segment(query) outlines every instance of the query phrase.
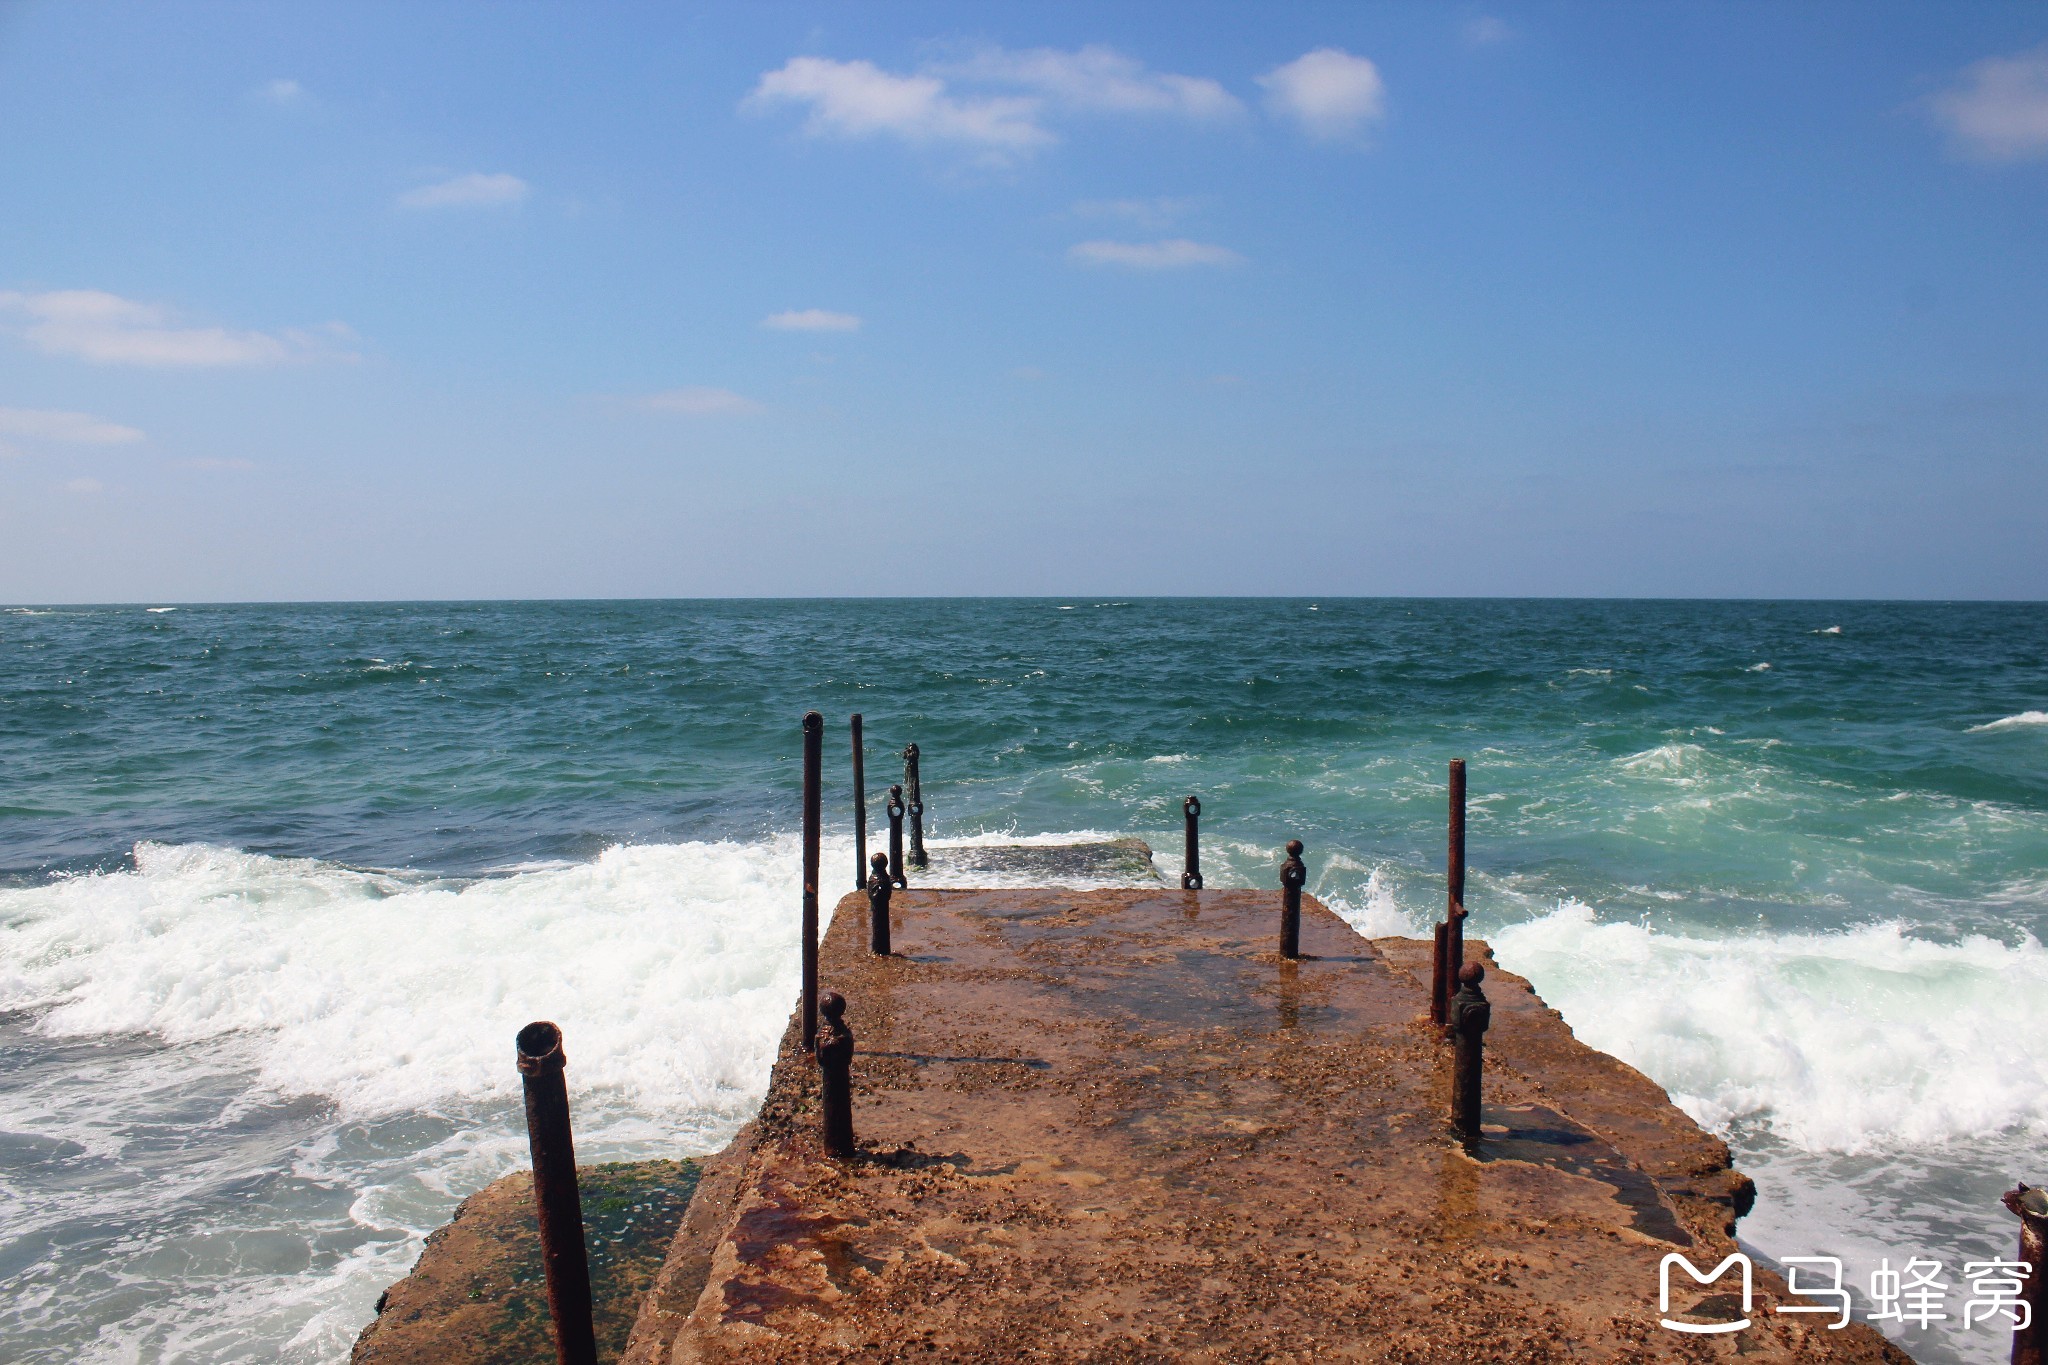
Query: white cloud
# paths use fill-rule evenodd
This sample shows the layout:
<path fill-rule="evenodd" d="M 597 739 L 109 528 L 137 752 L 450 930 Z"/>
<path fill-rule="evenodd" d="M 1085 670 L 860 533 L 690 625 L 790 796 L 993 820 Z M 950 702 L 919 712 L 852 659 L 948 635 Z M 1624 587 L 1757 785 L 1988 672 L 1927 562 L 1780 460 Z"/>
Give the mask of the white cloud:
<path fill-rule="evenodd" d="M 136 443 L 146 439 L 141 430 L 78 412 L 0 407 L 0 435 L 56 443 L 100 446 Z"/>
<path fill-rule="evenodd" d="M 1072 52 L 1043 48 L 1019 52 L 987 47 L 963 61 L 934 68 L 943 74 L 969 81 L 1015 86 L 1034 91 L 1051 104 L 1070 110 L 1118 113 L 1156 113 L 1203 119 L 1242 113 L 1242 103 L 1213 79 L 1150 71 L 1141 62 L 1103 46 L 1087 46 Z"/>
<path fill-rule="evenodd" d="M 958 60 L 929 64 L 910 74 L 894 74 L 863 60 L 796 57 L 762 76 L 741 107 L 759 110 L 788 103 L 809 108 L 804 130 L 815 136 L 833 135 L 852 138 L 889 135 L 917 144 L 951 144 L 977 148 L 986 159 L 1000 163 L 1058 140 L 1045 121 L 1055 113 L 1142 114 L 1212 119 L 1241 113 L 1242 103 L 1212 79 L 1149 70 L 1143 63 L 1106 47 L 1092 46 L 1074 50 L 981 48 Z"/>
<path fill-rule="evenodd" d="M 256 90 L 255 94 L 260 98 L 278 105 L 289 105 L 299 103 L 307 98 L 306 92 L 298 81 L 287 78 L 277 78 L 267 82 Z"/>
<path fill-rule="evenodd" d="M 1144 270 L 1157 270 L 1234 264 L 1242 259 L 1238 254 L 1223 247 L 1180 238 L 1156 242 L 1138 243 L 1098 240 L 1079 243 L 1070 248 L 1067 255 L 1073 262 L 1094 266 L 1105 265 Z"/>
<path fill-rule="evenodd" d="M 1257 78 L 1267 92 L 1267 105 L 1275 113 L 1297 120 L 1311 135 L 1329 140 L 1355 136 L 1384 115 L 1385 88 L 1376 65 L 1371 61 L 1334 48 L 1320 48 Z"/>
<path fill-rule="evenodd" d="M 706 416 L 748 413 L 760 411 L 762 405 L 731 390 L 699 386 L 688 386 L 645 396 L 638 400 L 638 406 L 651 411 L 677 413 L 693 416 Z"/>
<path fill-rule="evenodd" d="M 2048 154 L 2048 45 L 2012 56 L 1987 58 L 1965 69 L 1960 84 L 1930 101 L 1935 117 L 1948 130 L 1959 152 L 1982 160 L 2007 161 Z"/>
<path fill-rule="evenodd" d="M 762 76 L 745 104 L 758 109 L 783 102 L 810 106 L 805 128 L 811 134 L 860 138 L 886 133 L 914 143 L 955 142 L 1007 153 L 1022 152 L 1054 140 L 1035 120 L 1038 104 L 1030 99 L 997 97 L 957 99 L 947 94 L 944 81 L 933 75 L 897 76 L 864 61 L 840 62 L 825 58 L 799 57 Z"/>
<path fill-rule="evenodd" d="M 1481 16 L 1469 19 L 1461 27 L 1461 34 L 1466 42 L 1474 46 L 1486 46 L 1504 42 L 1513 36 L 1513 31 L 1502 19 L 1490 16 Z"/>
<path fill-rule="evenodd" d="M 288 330 L 276 333 L 176 325 L 170 310 L 96 290 L 64 290 L 32 294 L 0 292 L 0 317 L 12 317 L 21 335 L 40 351 L 99 363 L 165 367 L 226 367 L 262 365 L 321 358 L 353 359 L 352 355 L 332 349 L 332 340 L 353 335 L 337 323 L 315 332 Z"/>
<path fill-rule="evenodd" d="M 1187 198 L 1154 197 L 1083 201 L 1075 203 L 1069 211 L 1075 217 L 1126 221 L 1147 228 L 1163 228 L 1192 211 L 1197 201 Z"/>
<path fill-rule="evenodd" d="M 779 330 L 820 332 L 824 331 L 849 332 L 859 330 L 863 320 L 856 315 L 813 308 L 779 312 L 765 317 L 760 325 L 765 328 Z"/>
<path fill-rule="evenodd" d="M 398 196 L 398 203 L 403 207 L 425 209 L 517 205 L 530 196 L 531 188 L 527 181 L 511 174 L 471 172 L 440 182 L 415 188 Z"/>

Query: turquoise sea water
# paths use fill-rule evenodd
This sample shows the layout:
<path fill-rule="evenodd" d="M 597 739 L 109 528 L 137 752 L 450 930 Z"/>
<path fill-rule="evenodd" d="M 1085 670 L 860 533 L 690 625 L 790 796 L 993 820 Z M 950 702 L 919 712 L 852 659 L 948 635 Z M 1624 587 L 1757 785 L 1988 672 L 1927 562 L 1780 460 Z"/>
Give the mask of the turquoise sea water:
<path fill-rule="evenodd" d="M 1940 1257 L 1963 1305 L 1962 1262 L 2012 1251 L 1998 1189 L 2048 1176 L 2048 953 L 2048 606 L 1971 604 L 1063 599 L 50 608 L 0 614 L 0 1357 L 25 1360 L 340 1360 L 379 1291 L 458 1198 L 522 1158 L 508 1039 L 530 1017 L 565 1025 L 586 1151 L 599 1155 L 715 1148 L 757 1100 L 793 991 L 799 715 L 827 714 L 828 889 L 853 886 L 845 717 L 865 714 L 872 809 L 904 742 L 922 745 L 928 811 L 938 839 L 1141 835 L 1172 865 L 1182 795 L 1201 794 L 1210 885 L 1270 885 L 1282 842 L 1304 839 L 1315 892 L 1370 933 L 1422 933 L 1441 908 L 1446 760 L 1471 761 L 1471 924 L 1590 1041 L 1635 1063 L 1731 1140 L 1764 1192 L 1743 1233 L 1765 1255 L 1840 1254 L 1858 1282 L 1883 1258 Z M 1948 1323 L 1900 1337 L 1927 1360 L 2002 1359 L 1995 1332 Z"/>

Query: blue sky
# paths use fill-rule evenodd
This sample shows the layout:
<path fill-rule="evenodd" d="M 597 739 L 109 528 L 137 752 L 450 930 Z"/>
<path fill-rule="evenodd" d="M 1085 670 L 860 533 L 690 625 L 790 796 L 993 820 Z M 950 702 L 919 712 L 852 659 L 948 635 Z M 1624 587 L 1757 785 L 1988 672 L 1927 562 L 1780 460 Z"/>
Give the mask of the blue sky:
<path fill-rule="evenodd" d="M 0 5 L 0 601 L 587 596 L 1164 593 L 2048 597 L 2048 8 L 1949 4 L 1196 5 Z"/>

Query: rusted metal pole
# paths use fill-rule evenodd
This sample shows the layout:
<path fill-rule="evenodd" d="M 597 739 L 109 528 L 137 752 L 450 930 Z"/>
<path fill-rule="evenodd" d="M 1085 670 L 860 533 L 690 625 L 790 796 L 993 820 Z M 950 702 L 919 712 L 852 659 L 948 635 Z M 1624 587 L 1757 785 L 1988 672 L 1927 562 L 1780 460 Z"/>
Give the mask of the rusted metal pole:
<path fill-rule="evenodd" d="M 866 852 L 867 820 L 864 779 L 863 716 L 859 713 L 853 713 L 850 720 L 851 739 L 854 827 L 856 874 L 856 890 L 864 887 L 868 862 Z"/>
<path fill-rule="evenodd" d="M 1185 844 L 1184 868 L 1180 881 L 1182 889 L 1200 890 L 1204 886 L 1200 866 L 1198 824 L 1201 808 L 1199 800 L 1193 794 L 1184 799 Z"/>
<path fill-rule="evenodd" d="M 2014 1327 L 2011 1365 L 2048 1365 L 2048 1264 L 2048 1191 L 2021 1183 L 2001 1196 L 2004 1206 L 2021 1219 L 2021 1234 L 2017 1259 L 2028 1268 L 2021 1278 L 2020 1315 L 2027 1319 L 2025 1327 Z"/>
<path fill-rule="evenodd" d="M 888 956 L 891 952 L 890 927 L 890 902 L 894 888 L 889 873 L 887 855 L 879 852 L 872 856 L 872 869 L 865 888 L 870 908 L 870 950 L 873 955 Z"/>
<path fill-rule="evenodd" d="M 1462 759 L 1452 759 L 1449 766 L 1449 832 L 1447 856 L 1447 922 L 1450 927 L 1448 936 L 1447 991 L 1462 980 L 1465 907 L 1466 762 Z"/>
<path fill-rule="evenodd" d="M 901 784 L 891 784 L 886 812 L 889 820 L 889 838 L 888 861 L 891 879 L 897 887 L 908 887 L 903 864 L 903 819 L 905 812 Z"/>
<path fill-rule="evenodd" d="M 1448 995 L 1446 990 L 1449 924 L 1440 921 L 1434 927 L 1434 939 L 1430 988 L 1430 1021 L 1433 1027 L 1442 1028 L 1447 1023 Z"/>
<path fill-rule="evenodd" d="M 814 710 L 805 714 L 802 725 L 804 740 L 803 762 L 802 897 L 802 1045 L 806 1051 L 814 1049 L 817 1040 L 820 828 L 821 822 L 822 715 Z"/>
<path fill-rule="evenodd" d="M 1283 894 L 1280 928 L 1280 953 L 1283 958 L 1299 958 L 1299 934 L 1301 897 L 1307 874 L 1302 856 L 1304 845 L 1296 838 L 1286 845 L 1287 859 L 1281 866 L 1280 875 Z"/>
<path fill-rule="evenodd" d="M 1469 1143 L 1478 1141 L 1481 1135 L 1481 1081 L 1483 1062 L 1483 1036 L 1490 1024 L 1490 1006 L 1479 986 L 1485 975 L 1482 963 L 1466 963 L 1459 972 L 1459 988 L 1450 1008 L 1450 1030 L 1455 1040 L 1451 1121 L 1458 1138 Z"/>
<path fill-rule="evenodd" d="M 856 1148 L 852 1122 L 850 1068 L 855 1041 L 852 1031 L 844 1022 L 846 1000 L 838 991 L 827 991 L 819 1001 L 825 1023 L 816 1054 L 820 1072 L 823 1139 L 827 1153 L 839 1159 L 854 1156 Z"/>
<path fill-rule="evenodd" d="M 923 821 L 924 807 L 921 794 L 920 761 L 919 745 L 912 743 L 904 749 L 905 769 L 905 784 L 908 789 L 908 812 L 910 819 L 910 839 L 909 858 L 911 865 L 924 869 L 929 865 L 923 839 Z"/>
<path fill-rule="evenodd" d="M 1438 929 L 1432 963 L 1431 1022 L 1440 1026 L 1447 1023 L 1450 998 L 1457 989 L 1458 974 L 1463 964 L 1463 931 L 1465 887 L 1466 760 L 1453 758 L 1449 765 L 1449 797 L 1447 859 L 1447 898 L 1445 919 Z"/>
<path fill-rule="evenodd" d="M 589 1273 L 564 1072 L 565 1060 L 560 1029 L 553 1022 L 537 1021 L 520 1030 L 516 1038 L 517 1066 L 522 1078 L 532 1164 L 534 1200 L 558 1365 L 595 1365 L 596 1357 Z"/>

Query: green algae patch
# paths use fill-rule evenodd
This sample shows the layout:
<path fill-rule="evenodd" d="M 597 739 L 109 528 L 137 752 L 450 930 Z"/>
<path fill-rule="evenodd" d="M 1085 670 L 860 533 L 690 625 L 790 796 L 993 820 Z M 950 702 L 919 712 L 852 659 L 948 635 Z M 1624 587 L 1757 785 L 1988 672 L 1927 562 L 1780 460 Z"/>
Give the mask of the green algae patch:
<path fill-rule="evenodd" d="M 360 1336 L 351 1358 L 354 1365 L 528 1365 L 546 1365 L 555 1358 L 529 1173 L 505 1176 L 463 1202 L 448 1225 L 432 1234 L 413 1273 L 382 1296 L 377 1317 Z M 601 1360 L 614 1360 L 623 1352 L 640 1303 L 661 1266 L 702 1174 L 697 1161 L 654 1160 L 585 1166 L 578 1171 L 592 1284 L 594 1322 Z"/>

